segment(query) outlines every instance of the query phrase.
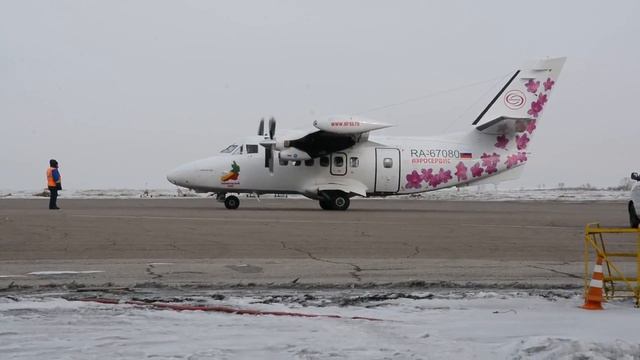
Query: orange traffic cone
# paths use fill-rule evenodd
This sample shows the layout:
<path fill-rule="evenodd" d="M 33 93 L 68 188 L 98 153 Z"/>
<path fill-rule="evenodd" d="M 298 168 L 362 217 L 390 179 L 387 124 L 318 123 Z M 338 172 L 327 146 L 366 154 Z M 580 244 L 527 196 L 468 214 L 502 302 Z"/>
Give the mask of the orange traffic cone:
<path fill-rule="evenodd" d="M 591 310 L 603 310 L 602 304 L 603 300 L 603 279 L 604 279 L 602 266 L 603 262 L 602 255 L 598 254 L 591 281 L 585 298 L 585 302 L 583 306 L 580 306 L 584 309 Z"/>

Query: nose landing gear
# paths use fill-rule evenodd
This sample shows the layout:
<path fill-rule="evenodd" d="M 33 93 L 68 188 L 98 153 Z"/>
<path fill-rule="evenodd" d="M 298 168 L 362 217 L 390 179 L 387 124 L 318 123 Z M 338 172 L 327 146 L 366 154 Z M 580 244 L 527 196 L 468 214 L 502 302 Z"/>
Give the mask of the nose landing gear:
<path fill-rule="evenodd" d="M 216 196 L 217 201 L 224 202 L 226 208 L 232 210 L 234 210 L 238 208 L 240 204 L 239 198 L 237 196 L 231 195 L 227 196 L 226 193 L 220 193 L 216 194 Z"/>
<path fill-rule="evenodd" d="M 238 197 L 231 195 L 232 196 L 227 196 L 224 201 L 225 205 L 226 208 L 232 210 L 237 209 L 239 206 L 240 202 Z"/>

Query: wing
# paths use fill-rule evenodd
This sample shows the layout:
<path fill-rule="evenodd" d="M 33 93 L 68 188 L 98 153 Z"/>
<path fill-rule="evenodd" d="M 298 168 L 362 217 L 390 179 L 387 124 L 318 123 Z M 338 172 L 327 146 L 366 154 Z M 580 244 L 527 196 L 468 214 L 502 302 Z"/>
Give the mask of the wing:
<path fill-rule="evenodd" d="M 284 140 L 278 148 L 281 151 L 280 156 L 284 159 L 289 159 L 289 155 L 294 159 L 303 159 L 307 157 L 295 151 L 296 149 L 308 155 L 308 158 L 314 158 L 340 151 L 351 147 L 361 140 L 368 138 L 368 132 L 390 127 L 391 125 L 374 121 L 360 117 L 352 116 L 338 116 L 319 121 L 314 121 L 313 125 L 317 129 L 307 133 L 303 136 L 294 139 Z"/>

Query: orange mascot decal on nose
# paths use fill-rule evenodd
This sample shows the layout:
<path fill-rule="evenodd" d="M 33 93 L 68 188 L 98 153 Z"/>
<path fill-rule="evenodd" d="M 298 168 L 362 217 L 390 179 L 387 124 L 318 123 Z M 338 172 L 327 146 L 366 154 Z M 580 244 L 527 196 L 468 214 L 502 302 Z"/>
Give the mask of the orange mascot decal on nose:
<path fill-rule="evenodd" d="M 231 170 L 222 176 L 221 176 L 220 180 L 223 182 L 232 181 L 238 180 L 239 176 L 240 168 L 238 164 L 234 161 L 233 162 L 231 166 Z"/>

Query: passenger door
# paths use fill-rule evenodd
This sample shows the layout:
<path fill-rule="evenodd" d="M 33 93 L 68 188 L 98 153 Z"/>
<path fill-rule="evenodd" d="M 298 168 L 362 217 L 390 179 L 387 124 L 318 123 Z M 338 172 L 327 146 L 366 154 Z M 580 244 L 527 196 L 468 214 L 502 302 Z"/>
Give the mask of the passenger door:
<path fill-rule="evenodd" d="M 396 148 L 376 148 L 375 187 L 375 192 L 380 193 L 395 193 L 399 191 L 400 179 L 400 151 Z"/>

